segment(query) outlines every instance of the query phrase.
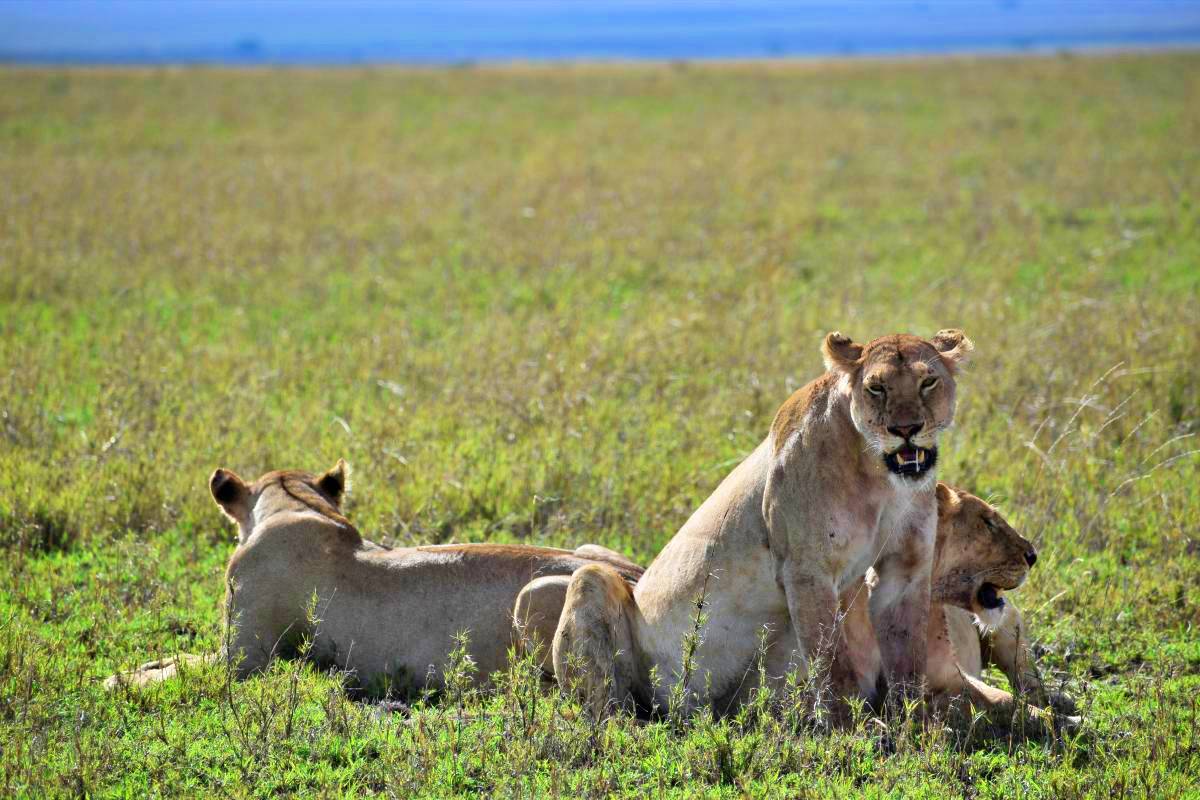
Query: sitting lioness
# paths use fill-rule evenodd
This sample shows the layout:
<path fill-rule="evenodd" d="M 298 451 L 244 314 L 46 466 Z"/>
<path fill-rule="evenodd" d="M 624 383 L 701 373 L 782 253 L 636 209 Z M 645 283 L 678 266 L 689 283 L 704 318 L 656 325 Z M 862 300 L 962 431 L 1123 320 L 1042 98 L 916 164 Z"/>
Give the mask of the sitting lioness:
<path fill-rule="evenodd" d="M 826 335 L 822 349 L 828 372 L 794 393 L 779 410 L 767 438 L 720 485 L 670 541 L 633 588 L 634 611 L 611 629 L 613 650 L 640 654 L 636 670 L 614 678 L 645 687 L 644 678 L 653 668 L 661 678 L 650 699 L 664 708 L 671 690 L 681 681 L 688 708 L 707 702 L 723 708 L 742 691 L 759 647 L 759 632 L 767 627 L 776 639 L 788 635 L 794 647 L 771 647 L 770 675 L 783 675 L 793 663 L 804 671 L 813 655 L 831 649 L 840 661 L 838 694 L 876 701 L 880 667 L 893 685 L 918 686 L 925 670 L 930 577 L 936 524 L 935 471 L 938 437 L 952 422 L 955 404 L 955 374 L 973 346 L 960 330 L 943 330 L 930 340 L 908 335 L 890 335 L 860 346 L 838 332 Z M 839 595 L 875 564 L 879 583 L 870 600 L 870 616 L 879 635 L 881 663 L 857 662 L 840 642 Z M 587 661 L 590 637 L 577 638 L 562 626 L 552 648 L 557 675 L 572 651 Z M 698 598 L 707 624 L 691 670 L 684 670 L 681 642 L 696 625 Z M 633 691 L 633 685 L 616 685 L 617 697 Z M 586 580 L 571 591 L 588 591 Z"/>
<path fill-rule="evenodd" d="M 346 483 L 346 466 L 341 462 L 320 477 L 299 471 L 272 471 L 249 485 L 231 471 L 218 468 L 210 479 L 210 492 L 221 509 L 238 527 L 238 545 L 228 563 L 226 608 L 227 642 L 241 677 L 264 668 L 274 656 L 294 656 L 301 641 L 309 640 L 306 654 L 317 662 L 352 672 L 360 685 L 374 692 L 439 686 L 458 632 L 469 633 L 469 652 L 481 678 L 505 667 L 514 636 L 511 608 L 521 587 L 543 574 L 568 576 L 583 565 L 605 563 L 621 576 L 636 580 L 642 569 L 611 551 L 590 545 L 575 551 L 520 545 L 463 544 L 389 549 L 366 540 L 339 510 Z M 172 660 L 146 663 L 139 670 L 110 678 L 107 685 L 148 683 L 174 675 L 179 664 Z M 188 656 L 181 661 L 197 661 L 207 657 Z"/>
<path fill-rule="evenodd" d="M 991 506 L 974 496 L 941 483 L 937 484 L 938 519 L 932 580 L 932 605 L 928 630 L 927 689 L 940 704 L 960 695 L 991 708 L 1012 707 L 1012 695 L 983 683 L 979 678 L 988 656 L 1002 668 L 1013 684 L 1028 692 L 1041 691 L 1041 681 L 1028 651 L 1028 643 L 1019 612 L 1004 601 L 1003 592 L 1021 585 L 1037 556 L 1033 548 Z M 604 565 L 589 565 L 567 580 L 560 577 L 541 578 L 523 589 L 517 609 L 539 604 L 549 609 L 555 595 L 566 598 L 554 642 L 554 669 L 579 693 L 589 710 L 598 715 L 617 707 L 645 707 L 654 700 L 646 661 L 638 650 L 633 632 L 642 616 L 626 579 Z M 878 589 L 873 569 L 868 575 L 848 588 L 840 598 L 848 635 L 844 643 L 864 664 L 879 664 L 880 650 L 867 614 L 869 594 Z M 768 641 L 766 684 L 777 684 L 783 676 L 769 672 L 795 645 L 792 632 L 785 630 Z M 718 712 L 732 711 L 761 682 L 755 666 L 750 663 L 741 678 L 741 687 Z M 976 619 L 996 632 L 987 651 L 981 648 L 981 635 L 975 625 Z"/>

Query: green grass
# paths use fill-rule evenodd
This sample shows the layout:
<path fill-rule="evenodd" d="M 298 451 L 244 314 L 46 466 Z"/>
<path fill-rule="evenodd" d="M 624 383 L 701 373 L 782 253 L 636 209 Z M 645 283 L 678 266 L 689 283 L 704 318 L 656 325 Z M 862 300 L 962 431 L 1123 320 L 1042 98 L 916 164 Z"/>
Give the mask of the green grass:
<path fill-rule="evenodd" d="M 1195 796 L 1200 764 L 1200 455 L 1200 55 L 794 64 L 414 70 L 0 71 L 0 794 L 10 795 L 532 794 L 1076 797 Z M 276 467 L 323 469 L 345 456 L 357 473 L 347 512 L 367 535 L 403 544 L 447 541 L 602 542 L 648 561 L 741 456 L 758 444 L 782 400 L 820 371 L 819 338 L 832 328 L 860 337 L 963 326 L 979 349 L 961 386 L 957 429 L 944 441 L 942 477 L 996 501 L 1042 553 L 1029 582 L 1016 596 L 1044 650 L 1041 666 L 1079 698 L 1086 725 L 1072 737 L 960 721 L 947 726 L 892 720 L 830 733 L 780 698 L 735 720 L 639 725 L 623 717 L 594 728 L 518 664 L 502 689 L 484 696 L 457 691 L 401 716 L 348 701 L 336 678 L 291 663 L 239 685 L 214 666 L 143 692 L 104 693 L 103 676 L 164 653 L 212 651 L 218 645 L 223 566 L 235 539 L 205 491 L 207 475 L 220 464 L 250 477 Z"/>

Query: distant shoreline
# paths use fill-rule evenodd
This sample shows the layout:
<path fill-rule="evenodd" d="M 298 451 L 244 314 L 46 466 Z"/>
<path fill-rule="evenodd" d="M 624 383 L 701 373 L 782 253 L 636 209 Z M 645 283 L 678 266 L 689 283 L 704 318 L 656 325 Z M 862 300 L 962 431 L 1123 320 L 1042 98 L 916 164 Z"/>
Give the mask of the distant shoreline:
<path fill-rule="evenodd" d="M 1022 48 L 989 48 L 922 51 L 827 53 L 771 55 L 667 57 L 662 56 L 562 57 L 525 57 L 446 60 L 418 59 L 283 59 L 189 58 L 115 58 L 29 57 L 0 53 L 0 67 L 37 70 L 70 69 L 109 69 L 118 70 L 210 68 L 249 69 L 405 69 L 424 70 L 455 69 L 513 69 L 687 66 L 817 65 L 827 63 L 935 62 L 948 60 L 1011 59 L 1067 57 L 1101 57 L 1200 52 L 1200 37 L 1162 43 L 1142 44 L 1100 43 L 1084 45 L 1058 46 L 1051 45 Z"/>
<path fill-rule="evenodd" d="M 703 62 L 907 58 L 1200 48 L 1200 3 L 1171 0 L 853 0 L 832 3 L 809 0 L 405 0 L 306 0 L 302 3 L 255 0 L 221 3 L 204 0 L 73 0 L 69 2 L 6 0 L 0 4 L 0 62 L 16 64 L 103 66 L 212 65 L 282 67 L 388 66 L 431 67 L 520 63 Z"/>

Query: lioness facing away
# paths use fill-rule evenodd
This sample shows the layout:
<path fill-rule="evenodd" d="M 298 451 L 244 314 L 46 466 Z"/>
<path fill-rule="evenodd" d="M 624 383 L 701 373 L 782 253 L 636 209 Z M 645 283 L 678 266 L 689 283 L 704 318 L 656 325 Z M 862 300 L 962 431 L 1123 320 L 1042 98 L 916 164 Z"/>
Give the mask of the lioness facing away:
<path fill-rule="evenodd" d="M 1013 684 L 1028 692 L 1042 692 L 1042 683 L 1030 655 L 1020 612 L 1006 602 L 1002 592 L 1019 587 L 1036 559 L 1035 549 L 986 502 L 968 493 L 939 483 L 936 490 L 938 522 L 934 550 L 931 619 L 926 632 L 928 690 L 940 704 L 962 695 L 989 708 L 1012 707 L 1012 695 L 983 683 L 979 678 L 988 658 L 1001 667 Z M 553 667 L 562 685 L 573 687 L 593 714 L 599 715 L 618 707 L 645 708 L 656 701 L 648 674 L 653 662 L 638 649 L 636 630 L 642 623 L 642 613 L 625 579 L 605 565 L 587 565 L 569 579 L 543 578 L 524 589 L 517 608 L 533 604 L 527 594 L 566 597 L 553 644 Z M 841 602 L 847 634 L 841 645 L 854 651 L 855 658 L 869 665 L 880 662 L 879 646 L 868 617 L 869 593 L 879 589 L 873 570 L 842 593 Z M 771 671 L 795 645 L 790 629 L 768 638 L 766 685 L 780 685 L 783 675 Z M 754 660 L 746 665 L 738 692 L 729 693 L 717 712 L 733 711 L 761 681 Z M 997 629 L 985 651 L 976 619 Z"/>
<path fill-rule="evenodd" d="M 295 656 L 299 642 L 309 640 L 307 655 L 318 663 L 352 672 L 359 685 L 374 692 L 439 686 L 458 632 L 469 633 L 468 652 L 482 678 L 507 666 L 507 649 L 515 642 L 511 610 L 520 588 L 541 575 L 569 575 L 584 565 L 603 563 L 624 579 L 636 580 L 642 569 L 612 551 L 590 545 L 575 551 L 520 545 L 471 544 L 389 548 L 367 541 L 339 510 L 346 484 L 346 466 L 343 461 L 320 477 L 301 471 L 273 471 L 248 484 L 230 470 L 216 469 L 210 480 L 210 492 L 223 513 L 238 525 L 238 544 L 227 566 L 226 639 L 241 677 L 264 668 L 274 656 Z M 107 685 L 148 683 L 175 674 L 175 660 L 145 664 L 139 670 L 110 678 Z"/>

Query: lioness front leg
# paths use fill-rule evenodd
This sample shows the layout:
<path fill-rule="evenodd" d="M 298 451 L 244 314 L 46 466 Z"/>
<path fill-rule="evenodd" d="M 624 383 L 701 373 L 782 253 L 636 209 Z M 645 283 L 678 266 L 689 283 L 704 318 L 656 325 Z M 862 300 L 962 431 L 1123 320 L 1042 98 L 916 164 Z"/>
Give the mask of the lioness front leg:
<path fill-rule="evenodd" d="M 553 677 L 552 645 L 566 599 L 571 577 L 564 574 L 538 577 L 522 588 L 515 603 L 513 615 L 515 643 L 528 655 L 535 657 L 539 666 L 547 677 Z"/>
<path fill-rule="evenodd" d="M 981 679 L 982 662 L 978 645 L 979 637 L 971 615 L 957 608 L 949 608 L 938 601 L 931 604 L 928 633 L 927 687 L 932 708 L 945 714 L 956 701 L 966 700 L 978 710 L 1004 712 L 1013 710 L 1012 695 L 985 683 Z"/>
<path fill-rule="evenodd" d="M 842 632 L 840 654 L 844 652 L 844 657 L 834 659 L 833 683 L 835 687 L 856 687 L 860 695 L 873 697 L 872 705 L 877 704 L 882 694 L 880 653 L 869 611 L 869 589 L 862 578 L 843 591 L 839 599 L 841 615 L 840 624 Z"/>
<path fill-rule="evenodd" d="M 994 663 L 1005 674 L 1015 691 L 1027 695 L 1035 705 L 1049 708 L 1059 714 L 1070 717 L 1076 714 L 1075 700 L 1067 693 L 1047 690 L 1032 655 L 1030 634 L 1019 609 L 1011 603 L 1006 606 L 1001 622 L 993 630 L 979 634 L 983 664 Z"/>
<path fill-rule="evenodd" d="M 834 694 L 841 700 L 856 696 L 873 706 L 877 702 L 876 671 L 847 643 L 847 634 L 860 619 L 860 615 L 853 614 L 846 616 L 840 613 L 838 597 L 832 579 L 810 569 L 784 566 L 783 582 L 789 613 L 797 641 L 797 654 L 807 674 L 811 674 L 815 662 L 823 661 L 828 669 Z"/>
<path fill-rule="evenodd" d="M 1029 693 L 1036 702 L 1042 703 L 1046 700 L 1042 680 L 1029 651 L 1029 635 L 1020 612 L 1011 604 L 1006 604 L 1001 621 L 994 629 L 980 633 L 983 664 L 993 663 L 1003 671 L 1015 691 Z"/>
<path fill-rule="evenodd" d="M 930 610 L 930 571 L 927 559 L 915 576 L 909 578 L 890 576 L 881 571 L 879 588 L 871 594 L 871 617 L 879 642 L 883 674 L 890 687 L 895 687 L 903 693 L 919 696 L 923 691 L 928 649 L 927 632 Z"/>

